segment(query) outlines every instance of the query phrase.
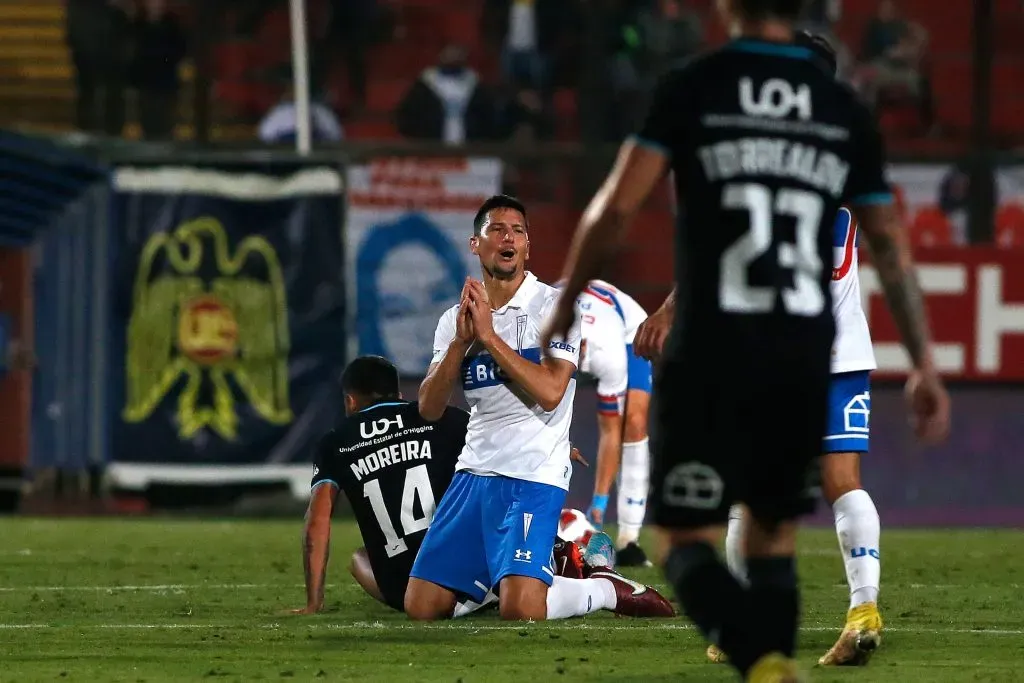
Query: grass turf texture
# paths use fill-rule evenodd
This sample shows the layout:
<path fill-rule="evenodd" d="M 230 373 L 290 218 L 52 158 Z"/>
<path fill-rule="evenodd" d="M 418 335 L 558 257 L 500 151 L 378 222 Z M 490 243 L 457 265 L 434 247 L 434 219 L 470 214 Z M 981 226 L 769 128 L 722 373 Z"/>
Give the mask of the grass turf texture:
<path fill-rule="evenodd" d="M 493 612 L 452 623 L 417 625 L 365 596 L 346 572 L 350 553 L 361 543 L 353 522 L 335 521 L 326 613 L 308 618 L 281 614 L 304 603 L 299 540 L 301 521 L 48 520 L 0 519 L 0 682 L 47 680 L 96 681 L 264 680 L 441 681 L 720 681 L 737 680 L 729 668 L 704 661 L 704 642 L 685 620 L 627 620 L 605 615 L 539 624 L 510 624 L 499 621 Z M 957 681 L 1021 681 L 1024 658 L 1024 544 L 1018 531 L 883 531 L 882 605 L 887 628 L 882 648 L 865 670 L 813 670 L 812 681 L 886 681 L 942 683 Z M 846 612 L 847 590 L 833 532 L 815 529 L 802 533 L 800 562 L 805 610 L 800 657 L 808 668 L 833 643 Z M 658 569 L 628 572 L 667 591 Z M 764 615 L 764 628 L 772 628 L 771 615 Z"/>

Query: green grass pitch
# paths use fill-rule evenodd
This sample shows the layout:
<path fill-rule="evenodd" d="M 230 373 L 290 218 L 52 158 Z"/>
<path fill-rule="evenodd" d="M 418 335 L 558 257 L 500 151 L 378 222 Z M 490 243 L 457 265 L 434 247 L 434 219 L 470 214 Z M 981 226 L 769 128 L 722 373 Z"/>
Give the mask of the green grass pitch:
<path fill-rule="evenodd" d="M 365 596 L 347 574 L 348 556 L 360 543 L 354 523 L 335 521 L 326 613 L 311 618 L 281 614 L 304 603 L 299 546 L 301 521 L 134 520 L 0 519 L 0 681 L 80 681 L 287 680 L 496 682 L 579 681 L 736 681 L 730 669 L 704 661 L 704 642 L 684 618 L 650 621 L 619 619 L 606 615 L 543 624 L 505 624 L 490 613 L 450 623 L 417 626 Z M 883 531 L 882 605 L 886 626 L 882 648 L 866 669 L 811 670 L 812 681 L 964 682 L 1024 680 L 1024 550 L 1020 531 Z M 847 590 L 833 532 L 819 529 L 802 534 L 800 563 L 805 609 L 800 658 L 809 667 L 831 645 L 845 616 Z M 656 569 L 629 573 L 666 590 Z M 768 614 L 763 627 L 773 627 Z"/>

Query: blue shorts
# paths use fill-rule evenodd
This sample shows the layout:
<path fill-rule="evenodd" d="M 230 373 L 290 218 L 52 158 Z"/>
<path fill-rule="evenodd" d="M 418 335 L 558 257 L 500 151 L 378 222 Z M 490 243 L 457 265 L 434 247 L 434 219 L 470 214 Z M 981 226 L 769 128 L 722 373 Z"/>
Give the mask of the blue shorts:
<path fill-rule="evenodd" d="M 628 375 L 627 386 L 627 390 L 636 390 L 648 393 L 652 393 L 652 365 L 650 361 L 635 355 L 632 344 L 628 344 L 626 348 L 627 350 L 627 371 Z"/>
<path fill-rule="evenodd" d="M 480 603 L 488 590 L 509 575 L 537 578 L 550 586 L 553 580 L 552 550 L 566 491 L 558 487 L 499 476 L 483 476 L 458 471 L 441 500 L 413 565 L 411 576 L 440 585 Z"/>
<path fill-rule="evenodd" d="M 870 371 L 856 371 L 833 375 L 829 390 L 827 428 L 823 444 L 823 453 L 850 452 L 867 452 L 869 447 L 870 397 Z"/>

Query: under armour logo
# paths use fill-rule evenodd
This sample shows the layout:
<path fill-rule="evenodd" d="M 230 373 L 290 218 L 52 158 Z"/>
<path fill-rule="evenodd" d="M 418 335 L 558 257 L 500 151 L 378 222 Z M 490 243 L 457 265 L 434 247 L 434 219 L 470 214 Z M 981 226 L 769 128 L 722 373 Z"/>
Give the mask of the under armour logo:
<path fill-rule="evenodd" d="M 386 418 L 369 422 L 364 422 L 360 424 L 360 433 L 363 438 L 367 439 L 386 434 L 391 427 L 395 426 L 400 429 L 404 427 L 401 415 L 396 415 L 394 419 L 390 420 Z"/>
<path fill-rule="evenodd" d="M 663 496 L 665 503 L 674 507 L 711 510 L 716 508 L 721 504 L 724 488 L 724 483 L 716 471 L 709 466 L 698 462 L 691 462 L 675 466 L 665 478 Z"/>
<path fill-rule="evenodd" d="M 525 551 L 520 549 L 516 549 L 514 555 L 514 561 L 526 562 L 528 563 L 532 561 L 531 559 L 532 555 L 532 551 L 528 550 Z"/>
<path fill-rule="evenodd" d="M 628 505 L 644 505 L 646 498 L 634 499 L 627 496 L 626 501 Z"/>

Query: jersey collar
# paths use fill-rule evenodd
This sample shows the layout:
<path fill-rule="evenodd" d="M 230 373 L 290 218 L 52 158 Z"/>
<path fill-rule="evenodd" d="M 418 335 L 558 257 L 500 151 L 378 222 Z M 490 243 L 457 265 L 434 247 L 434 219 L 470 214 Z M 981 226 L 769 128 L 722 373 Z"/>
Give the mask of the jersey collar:
<path fill-rule="evenodd" d="M 508 303 L 500 309 L 497 309 L 493 312 L 500 313 L 504 313 L 508 308 L 521 309 L 525 308 L 533 297 L 538 283 L 537 277 L 529 271 L 526 271 L 526 277 Z"/>
<path fill-rule="evenodd" d="M 380 407 L 405 405 L 410 402 L 403 400 L 399 400 L 397 401 L 385 401 L 376 403 L 361 410 L 357 413 L 363 413 Z"/>

